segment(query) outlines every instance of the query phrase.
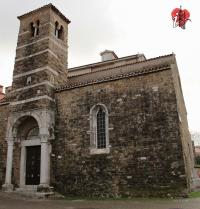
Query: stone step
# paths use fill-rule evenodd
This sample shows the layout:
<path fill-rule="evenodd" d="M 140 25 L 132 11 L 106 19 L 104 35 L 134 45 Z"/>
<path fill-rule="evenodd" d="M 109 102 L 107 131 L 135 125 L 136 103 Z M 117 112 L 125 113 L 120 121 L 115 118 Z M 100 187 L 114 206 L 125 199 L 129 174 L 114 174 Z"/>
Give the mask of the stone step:
<path fill-rule="evenodd" d="M 27 185 L 22 188 L 15 188 L 15 191 L 20 192 L 37 192 L 37 187 L 39 186 L 35 185 Z"/>
<path fill-rule="evenodd" d="M 44 192 L 28 191 L 15 191 L 11 192 L 15 195 L 19 195 L 17 196 L 21 197 L 35 199 L 47 199 L 54 195 L 54 192 Z"/>
<path fill-rule="evenodd" d="M 1 191 L 2 196 L 6 196 L 10 198 L 8 199 L 51 199 L 56 200 L 58 199 L 62 199 L 66 198 L 62 195 L 56 192 L 41 192 L 31 191 L 27 191 L 23 190 L 25 191 L 18 189 L 20 190 L 16 190 L 11 192 L 5 192 Z"/>

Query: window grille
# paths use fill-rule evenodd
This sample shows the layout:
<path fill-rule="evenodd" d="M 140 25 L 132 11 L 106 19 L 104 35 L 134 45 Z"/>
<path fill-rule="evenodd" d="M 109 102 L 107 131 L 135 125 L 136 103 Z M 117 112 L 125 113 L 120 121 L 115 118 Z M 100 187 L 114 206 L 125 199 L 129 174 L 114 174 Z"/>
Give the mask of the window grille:
<path fill-rule="evenodd" d="M 106 117 L 105 113 L 102 108 L 100 108 L 97 114 L 97 148 L 100 149 L 106 148 L 106 126 L 105 115 Z"/>
<path fill-rule="evenodd" d="M 90 129 L 88 133 L 90 134 L 90 153 L 93 154 L 106 154 L 110 153 L 109 134 L 109 123 L 108 112 L 107 107 L 103 104 L 96 104 L 98 105 L 94 105 L 90 110 Z"/>

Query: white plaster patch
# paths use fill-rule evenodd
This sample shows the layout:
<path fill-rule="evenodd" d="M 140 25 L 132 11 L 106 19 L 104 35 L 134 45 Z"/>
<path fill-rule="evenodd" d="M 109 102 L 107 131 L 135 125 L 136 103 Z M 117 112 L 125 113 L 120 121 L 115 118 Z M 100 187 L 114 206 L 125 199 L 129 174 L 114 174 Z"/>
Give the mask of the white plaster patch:
<path fill-rule="evenodd" d="M 148 158 L 146 157 L 140 157 L 137 159 L 142 160 L 146 160 Z"/>
<path fill-rule="evenodd" d="M 155 93 L 156 92 L 158 91 L 158 86 L 153 86 L 152 89 Z"/>
<path fill-rule="evenodd" d="M 116 100 L 118 101 L 116 102 L 122 102 L 123 101 L 122 98 L 120 98 Z"/>

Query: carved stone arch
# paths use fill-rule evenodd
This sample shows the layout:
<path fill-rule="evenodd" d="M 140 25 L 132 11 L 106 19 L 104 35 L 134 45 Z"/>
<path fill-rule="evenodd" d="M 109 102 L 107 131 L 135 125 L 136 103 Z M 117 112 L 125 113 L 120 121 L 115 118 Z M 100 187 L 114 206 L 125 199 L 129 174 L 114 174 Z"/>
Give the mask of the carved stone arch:
<path fill-rule="evenodd" d="M 108 110 L 106 106 L 107 105 L 101 104 L 103 103 L 100 103 L 96 104 L 93 106 L 92 107 L 90 110 L 90 116 L 92 116 L 92 112 L 93 113 L 95 108 L 102 107 L 103 107 L 103 108 L 107 115 L 108 115 Z"/>
<path fill-rule="evenodd" d="M 17 130 L 22 121 L 27 117 L 31 117 L 35 119 L 37 122 L 39 129 L 39 134 L 40 134 L 42 126 L 40 115 L 39 117 L 37 114 L 33 113 L 28 112 L 30 113 L 25 113 L 17 115 L 18 116 L 13 116 L 8 118 L 7 135 L 7 137 L 6 137 L 8 141 L 13 141 L 17 136 Z"/>
<path fill-rule="evenodd" d="M 20 118 L 16 121 L 16 122 L 13 127 L 12 134 L 13 132 L 13 137 L 14 141 L 19 142 L 23 140 L 25 140 L 32 139 L 36 137 L 38 138 L 39 134 L 39 126 L 37 121 L 34 117 L 30 116 L 24 116 Z"/>

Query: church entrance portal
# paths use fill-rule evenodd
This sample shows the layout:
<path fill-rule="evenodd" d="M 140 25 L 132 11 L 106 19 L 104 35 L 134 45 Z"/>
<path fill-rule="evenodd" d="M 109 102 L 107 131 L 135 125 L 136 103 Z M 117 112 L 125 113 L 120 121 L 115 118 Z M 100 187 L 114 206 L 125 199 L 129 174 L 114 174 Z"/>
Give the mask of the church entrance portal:
<path fill-rule="evenodd" d="M 5 183 L 3 186 L 4 190 L 9 191 L 13 191 L 14 187 L 12 181 L 16 183 L 19 188 L 15 187 L 21 191 L 51 191 L 49 186 L 50 176 L 50 154 L 51 150 L 50 137 L 52 140 L 54 135 L 50 131 L 52 128 L 52 120 L 53 115 L 46 111 L 40 111 L 42 110 L 24 113 L 19 113 L 15 115 L 10 116 L 8 119 L 7 136 L 6 134 L 8 144 L 7 151 L 7 155 L 6 172 Z M 15 145 L 17 149 L 14 151 Z M 13 160 L 15 163 L 14 165 Z"/>
<path fill-rule="evenodd" d="M 41 150 L 41 146 L 29 146 L 31 147 L 26 147 L 26 185 L 39 185 L 40 181 L 40 162 Z"/>
<path fill-rule="evenodd" d="M 33 117 L 29 116 L 25 116 L 19 121 L 19 125 L 17 127 L 17 137 L 21 143 L 21 150 L 20 171 L 20 187 L 24 187 L 26 185 L 39 185 L 40 183 L 40 176 L 41 170 L 40 172 L 41 166 L 41 144 L 39 136 L 39 127 L 37 122 Z"/>

